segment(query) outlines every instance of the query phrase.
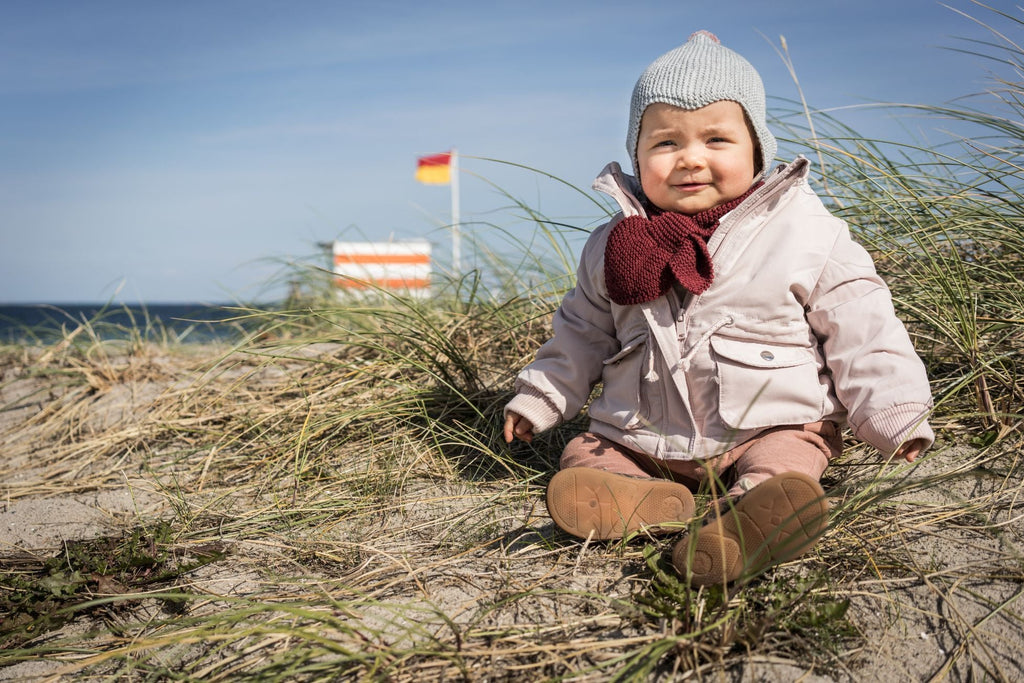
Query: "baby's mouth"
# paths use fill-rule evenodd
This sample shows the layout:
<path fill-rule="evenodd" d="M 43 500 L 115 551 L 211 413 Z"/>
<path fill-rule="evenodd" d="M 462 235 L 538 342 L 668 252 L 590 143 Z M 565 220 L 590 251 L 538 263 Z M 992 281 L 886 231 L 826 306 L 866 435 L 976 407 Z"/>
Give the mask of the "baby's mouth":
<path fill-rule="evenodd" d="M 691 182 L 675 183 L 674 186 L 675 188 L 682 191 L 695 191 L 706 187 L 709 183 Z"/>

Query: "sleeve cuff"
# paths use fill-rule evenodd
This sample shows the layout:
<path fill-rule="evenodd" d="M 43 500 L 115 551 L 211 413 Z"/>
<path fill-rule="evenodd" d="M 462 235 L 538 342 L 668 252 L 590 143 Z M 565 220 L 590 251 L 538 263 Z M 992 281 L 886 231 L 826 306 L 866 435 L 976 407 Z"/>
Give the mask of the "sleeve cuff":
<path fill-rule="evenodd" d="M 928 448 L 934 443 L 935 435 L 928 421 L 930 406 L 917 403 L 909 403 L 895 406 L 873 415 L 865 422 L 854 428 L 855 436 L 888 455 L 892 455 L 901 444 L 917 439 L 924 439 Z"/>
<path fill-rule="evenodd" d="M 555 427 L 562 422 L 562 416 L 551 401 L 542 394 L 529 386 L 523 386 L 520 391 L 504 408 L 504 415 L 513 412 L 529 420 L 535 433 L 539 433 Z"/>

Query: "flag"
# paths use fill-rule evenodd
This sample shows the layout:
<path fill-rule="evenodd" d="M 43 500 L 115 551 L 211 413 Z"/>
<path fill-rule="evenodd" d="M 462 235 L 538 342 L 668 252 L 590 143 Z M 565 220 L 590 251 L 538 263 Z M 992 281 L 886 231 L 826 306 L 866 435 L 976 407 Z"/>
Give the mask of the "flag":
<path fill-rule="evenodd" d="M 416 180 L 426 184 L 432 184 L 443 185 L 450 184 L 451 180 L 451 153 L 442 153 L 419 158 L 417 163 Z"/>

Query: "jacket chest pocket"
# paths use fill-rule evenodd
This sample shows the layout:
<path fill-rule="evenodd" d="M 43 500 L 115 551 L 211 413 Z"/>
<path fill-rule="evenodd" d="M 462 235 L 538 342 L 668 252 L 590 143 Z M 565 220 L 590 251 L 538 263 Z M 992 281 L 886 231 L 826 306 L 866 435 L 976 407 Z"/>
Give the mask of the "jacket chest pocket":
<path fill-rule="evenodd" d="M 661 403 L 655 396 L 659 379 L 654 367 L 654 356 L 650 347 L 648 335 L 644 334 L 625 342 L 619 352 L 603 361 L 602 379 L 603 385 L 601 394 L 589 410 L 591 417 L 607 422 L 623 429 L 634 429 L 643 424 L 661 420 L 661 415 L 652 414 L 653 408 Z"/>
<path fill-rule="evenodd" d="M 733 429 L 747 429 L 815 422 L 823 417 L 827 388 L 818 375 L 816 359 L 812 351 L 804 347 L 715 337 L 710 341 L 716 364 L 715 370 L 719 388 L 719 410 L 722 420 Z"/>

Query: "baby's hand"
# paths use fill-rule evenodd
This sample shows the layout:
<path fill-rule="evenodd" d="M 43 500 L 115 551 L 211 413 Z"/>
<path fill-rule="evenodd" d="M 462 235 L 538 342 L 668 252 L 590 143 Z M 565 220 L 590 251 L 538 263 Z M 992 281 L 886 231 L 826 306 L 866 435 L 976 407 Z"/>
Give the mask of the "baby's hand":
<path fill-rule="evenodd" d="M 514 438 L 518 438 L 528 443 L 531 442 L 534 436 L 532 423 L 526 418 L 513 412 L 509 412 L 506 417 L 504 425 L 504 435 L 506 442 L 511 443 Z"/>
<path fill-rule="evenodd" d="M 908 462 L 914 462 L 921 453 L 924 448 L 926 442 L 921 439 L 916 439 L 905 444 L 895 453 L 896 457 L 902 457 Z"/>

